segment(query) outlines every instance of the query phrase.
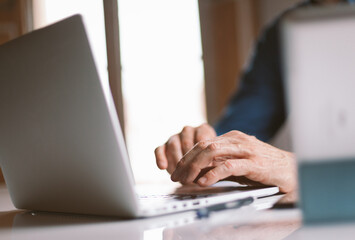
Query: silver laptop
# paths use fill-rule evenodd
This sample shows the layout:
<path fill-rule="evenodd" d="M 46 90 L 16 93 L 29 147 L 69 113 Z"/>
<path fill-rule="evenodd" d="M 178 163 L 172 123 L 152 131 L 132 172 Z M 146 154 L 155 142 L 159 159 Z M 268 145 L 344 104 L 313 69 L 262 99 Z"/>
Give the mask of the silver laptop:
<path fill-rule="evenodd" d="M 246 187 L 229 188 L 229 192 L 214 194 L 200 192 L 193 197 L 170 197 L 157 200 L 144 200 L 147 204 L 141 204 L 136 192 L 134 182 L 124 141 L 111 96 L 103 91 L 94 62 L 81 17 L 77 15 L 19 38 L 0 47 L 0 163 L 13 203 L 17 208 L 34 210 L 127 217 L 144 217 L 194 209 L 245 198 L 271 195 L 278 192 L 278 187 L 273 187 L 253 189 Z"/>
<path fill-rule="evenodd" d="M 288 14 L 284 20 L 282 30 L 285 74 L 293 146 L 298 160 L 301 203 L 305 222 L 333 221 L 355 219 L 355 190 L 354 186 L 355 178 L 355 82 L 355 5 L 341 4 L 319 7 L 313 7 L 301 9 Z"/>

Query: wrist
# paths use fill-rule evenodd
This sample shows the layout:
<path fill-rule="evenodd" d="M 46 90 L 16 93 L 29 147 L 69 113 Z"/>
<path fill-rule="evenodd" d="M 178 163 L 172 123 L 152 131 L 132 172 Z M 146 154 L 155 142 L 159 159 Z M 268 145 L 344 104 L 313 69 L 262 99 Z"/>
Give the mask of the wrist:
<path fill-rule="evenodd" d="M 286 193 L 294 192 L 296 191 L 298 187 L 297 174 L 297 168 L 296 157 L 294 153 L 290 152 L 285 152 L 285 159 L 284 159 L 287 164 L 286 163 L 285 168 L 283 171 L 283 177 L 279 186 L 281 192 Z"/>

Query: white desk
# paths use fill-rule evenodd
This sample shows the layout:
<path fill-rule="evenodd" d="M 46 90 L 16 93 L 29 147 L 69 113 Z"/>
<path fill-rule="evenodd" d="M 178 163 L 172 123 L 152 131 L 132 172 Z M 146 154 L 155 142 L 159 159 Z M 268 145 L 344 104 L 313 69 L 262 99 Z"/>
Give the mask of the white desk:
<path fill-rule="evenodd" d="M 301 226 L 301 215 L 299 209 L 281 210 L 256 210 L 256 208 L 266 208 L 278 199 L 274 197 L 257 200 L 253 206 L 249 206 L 238 209 L 224 211 L 212 214 L 208 219 L 195 219 L 195 212 L 189 212 L 147 219 L 129 220 L 123 220 L 79 215 L 29 212 L 17 210 L 13 207 L 7 190 L 4 185 L 0 185 L 0 239 L 4 240 L 11 239 L 83 239 L 138 239 L 143 240 L 152 239 L 156 240 L 164 239 L 265 239 L 275 240 L 280 239 L 355 239 L 355 224 L 315 227 L 306 228 Z"/>

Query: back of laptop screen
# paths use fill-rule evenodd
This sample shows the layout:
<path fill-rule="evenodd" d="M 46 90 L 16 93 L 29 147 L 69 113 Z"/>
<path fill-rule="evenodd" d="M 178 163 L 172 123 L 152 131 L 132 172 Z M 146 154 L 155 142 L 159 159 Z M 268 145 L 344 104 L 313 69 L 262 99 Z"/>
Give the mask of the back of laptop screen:
<path fill-rule="evenodd" d="M 0 71 L 2 75 L 0 81 L 0 159 L 6 182 L 15 206 L 19 208 L 49 211 L 125 216 L 134 216 L 137 206 L 133 178 L 130 173 L 128 159 L 118 124 L 117 116 L 112 113 L 100 83 L 82 21 L 79 15 L 67 19 L 19 38 L 0 47 Z"/>

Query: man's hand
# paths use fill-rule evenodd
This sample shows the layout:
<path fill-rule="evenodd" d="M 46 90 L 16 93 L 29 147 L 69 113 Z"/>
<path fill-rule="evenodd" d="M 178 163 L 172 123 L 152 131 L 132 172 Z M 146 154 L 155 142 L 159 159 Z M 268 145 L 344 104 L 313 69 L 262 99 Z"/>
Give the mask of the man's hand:
<path fill-rule="evenodd" d="M 183 130 L 178 134 L 174 135 L 163 145 L 155 149 L 156 162 L 159 168 L 163 170 L 163 169 L 167 169 L 170 174 L 175 170 L 176 166 L 179 161 L 197 142 L 204 141 L 211 139 L 216 137 L 216 133 L 210 125 L 206 124 L 202 124 L 201 126 L 195 128 L 187 126 L 183 128 Z"/>
<path fill-rule="evenodd" d="M 171 176 L 172 181 L 178 181 L 184 184 L 196 182 L 201 186 L 208 186 L 228 177 L 236 177 L 243 176 L 253 181 L 259 182 L 266 185 L 274 185 L 279 187 L 281 192 L 290 192 L 296 189 L 297 185 L 296 174 L 295 159 L 293 154 L 276 148 L 259 140 L 252 136 L 250 136 L 238 131 L 232 131 L 221 136 L 208 140 L 199 141 L 193 148 L 184 155 L 178 163 L 175 170 Z M 184 152 L 185 150 L 192 145 L 185 145 Z M 174 161 L 182 156 L 176 155 Z M 158 158 L 164 163 L 165 158 Z"/>

